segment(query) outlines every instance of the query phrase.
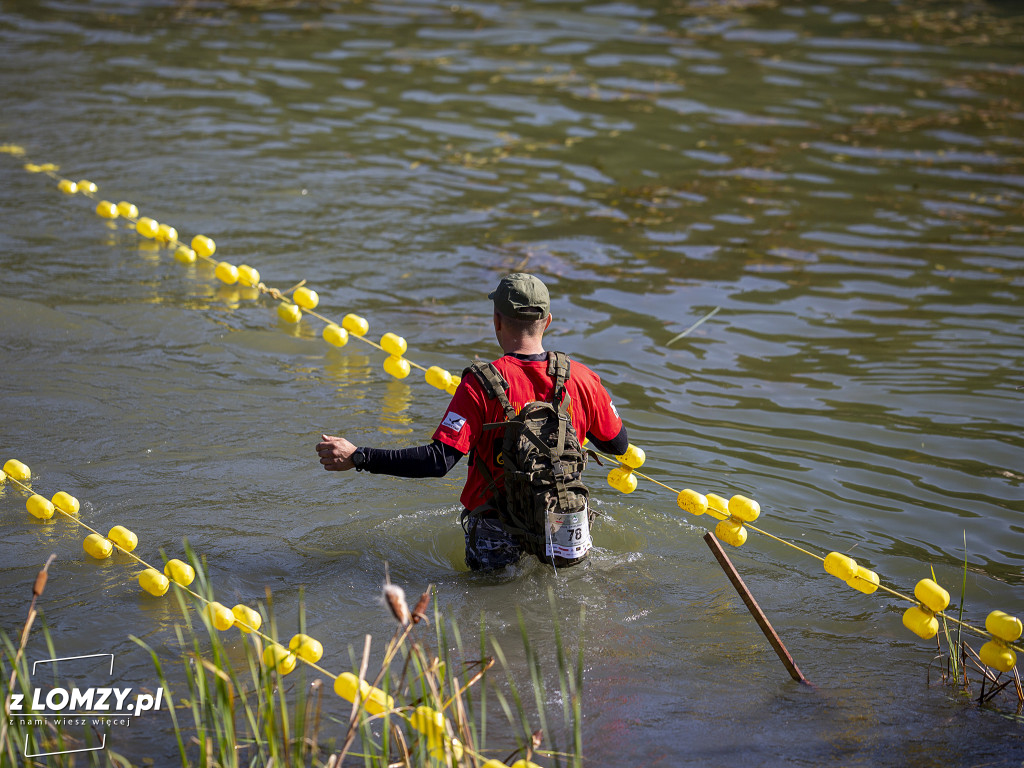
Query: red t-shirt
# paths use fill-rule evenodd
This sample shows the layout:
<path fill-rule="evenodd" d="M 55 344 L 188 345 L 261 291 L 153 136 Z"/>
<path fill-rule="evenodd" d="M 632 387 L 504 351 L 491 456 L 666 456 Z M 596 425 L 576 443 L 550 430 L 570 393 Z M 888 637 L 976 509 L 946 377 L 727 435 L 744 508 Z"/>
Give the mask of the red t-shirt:
<path fill-rule="evenodd" d="M 502 470 L 497 461 L 503 437 L 503 429 L 482 430 L 484 424 L 506 421 L 504 411 L 497 399 L 489 399 L 476 375 L 469 373 L 462 380 L 433 438 L 463 453 L 475 449 L 500 488 L 502 484 Z M 581 363 L 572 360 L 566 390 L 569 397 L 569 412 L 572 423 L 581 442 L 589 432 L 599 440 L 612 440 L 622 430 L 622 423 L 607 391 L 596 374 Z M 533 361 L 504 356 L 493 362 L 509 385 L 507 392 L 510 402 L 517 412 L 526 404 L 535 400 L 550 401 L 555 381 L 547 375 L 547 360 Z M 467 509 L 473 509 L 489 500 L 492 495 L 487 479 L 472 460 L 469 465 L 466 483 L 460 500 Z"/>

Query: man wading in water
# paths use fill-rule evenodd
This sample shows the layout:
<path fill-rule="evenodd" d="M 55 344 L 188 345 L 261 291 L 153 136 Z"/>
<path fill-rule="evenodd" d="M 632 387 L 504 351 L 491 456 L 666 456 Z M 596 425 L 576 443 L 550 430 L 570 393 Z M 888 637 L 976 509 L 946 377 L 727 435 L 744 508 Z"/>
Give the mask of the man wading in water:
<path fill-rule="evenodd" d="M 494 301 L 493 326 L 504 355 L 492 363 L 467 369 L 429 445 L 397 450 L 358 447 L 342 437 L 323 436 L 315 448 L 326 471 L 358 470 L 404 477 L 442 477 L 466 454 L 472 456 L 461 500 L 465 508 L 461 518 L 466 537 L 466 564 L 473 570 L 493 570 L 516 562 L 527 552 L 559 567 L 583 561 L 591 545 L 587 490 L 580 477 L 586 459 L 577 436 L 585 434 L 598 449 L 619 456 L 628 448 L 628 435 L 606 389 L 591 369 L 560 354 L 544 352 L 543 335 L 551 322 L 549 293 L 543 282 L 533 275 L 515 273 L 504 277 L 488 298 Z"/>

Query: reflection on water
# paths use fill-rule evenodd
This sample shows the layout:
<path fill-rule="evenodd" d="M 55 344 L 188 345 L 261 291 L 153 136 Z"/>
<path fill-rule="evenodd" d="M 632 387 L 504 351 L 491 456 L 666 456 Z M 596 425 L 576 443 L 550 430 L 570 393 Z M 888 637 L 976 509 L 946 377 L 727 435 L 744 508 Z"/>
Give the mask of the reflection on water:
<path fill-rule="evenodd" d="M 381 415 L 379 428 L 385 440 L 390 436 L 409 434 L 413 432 L 413 422 L 407 413 L 412 397 L 413 392 L 409 384 L 404 381 L 393 381 L 388 383 L 383 394 Z"/>
<path fill-rule="evenodd" d="M 329 318 L 355 312 L 370 319 L 372 340 L 388 329 L 409 339 L 409 359 L 459 372 L 471 359 L 496 356 L 485 295 L 503 272 L 525 268 L 543 275 L 554 296 L 550 341 L 600 372 L 656 478 L 674 487 L 758 498 L 765 528 L 815 551 L 847 551 L 905 592 L 931 569 L 957 600 L 967 537 L 967 611 L 977 624 L 991 608 L 1019 614 L 1024 544 L 1020 375 L 1024 231 L 1022 18 L 1011 4 L 833 2 L 825 4 L 649 3 L 203 5 L 6 2 L 1 10 L 3 139 L 100 185 L 100 196 L 135 202 L 146 215 L 218 240 L 217 258 L 257 266 L 266 282 L 282 289 L 308 279 Z M 376 601 L 386 559 L 394 579 L 415 591 L 437 583 L 441 607 L 468 632 L 482 617 L 516 664 L 518 605 L 540 653 L 554 654 L 546 592 L 554 588 L 561 616 L 576 617 L 584 604 L 585 745 L 590 760 L 653 764 L 1015 764 L 1024 758 L 1014 725 L 925 683 L 930 651 L 900 627 L 898 602 L 854 593 L 821 572 L 819 563 L 756 535 L 733 558 L 817 690 L 792 688 L 700 542 L 702 519 L 684 517 L 669 493 L 647 483 L 627 498 L 608 489 L 597 466 L 590 473 L 599 520 L 593 560 L 558 577 L 532 563 L 497 577 L 464 573 L 457 501 L 466 461 L 445 479 L 426 482 L 320 471 L 312 448 L 322 431 L 392 448 L 428 442 L 446 403 L 416 372 L 399 382 L 383 373 L 380 355 L 353 338 L 343 350 L 322 343 L 319 320 L 285 323 L 249 289 L 218 285 L 208 265 L 181 266 L 168 252 L 94 216 L 81 198 L 66 198 L 4 154 L 0 393 L 5 451 L 31 465 L 42 493 L 65 488 L 84 501 L 83 517 L 103 530 L 118 522 L 140 533 L 140 551 L 179 553 L 183 536 L 208 558 L 216 590 L 251 602 L 272 587 L 283 627 L 297 615 L 298 587 L 305 586 L 312 631 L 340 666 L 364 632 L 388 632 Z M 149 660 L 129 656 L 128 632 L 167 644 L 175 611 L 136 593 L 130 567 L 84 560 L 76 530 L 26 519 L 20 492 L 2 488 L 4 616 L 21 615 L 20 590 L 51 550 L 58 553 L 45 608 L 62 651 L 124 649 L 126 675 L 149 681 Z M 669 347 L 667 342 L 717 306 L 717 315 Z"/>

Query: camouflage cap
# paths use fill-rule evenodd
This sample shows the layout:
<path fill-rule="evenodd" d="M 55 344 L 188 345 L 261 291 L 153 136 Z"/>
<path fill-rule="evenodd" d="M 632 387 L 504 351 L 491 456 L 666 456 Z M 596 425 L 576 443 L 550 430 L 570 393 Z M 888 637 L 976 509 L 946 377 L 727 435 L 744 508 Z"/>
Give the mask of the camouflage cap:
<path fill-rule="evenodd" d="M 510 318 L 526 320 L 544 320 L 550 312 L 550 301 L 548 289 L 540 279 L 532 275 L 523 273 L 512 273 L 502 278 L 497 288 L 489 294 L 488 298 L 494 301 L 495 309 L 502 315 Z"/>

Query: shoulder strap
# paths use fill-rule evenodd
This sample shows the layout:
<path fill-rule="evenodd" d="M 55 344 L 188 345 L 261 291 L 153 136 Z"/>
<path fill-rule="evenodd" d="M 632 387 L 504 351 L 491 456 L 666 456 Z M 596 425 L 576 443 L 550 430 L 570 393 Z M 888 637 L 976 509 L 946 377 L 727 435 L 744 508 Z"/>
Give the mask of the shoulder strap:
<path fill-rule="evenodd" d="M 476 362 L 464 369 L 463 374 L 464 379 L 469 373 L 473 373 L 480 383 L 487 399 L 496 399 L 503 408 L 507 419 L 515 417 L 515 412 L 505 393 L 509 385 L 501 374 L 491 362 L 483 363 Z M 475 447 L 471 452 L 471 459 L 479 472 L 485 480 L 497 504 L 502 495 L 498 491 L 496 480 Z M 504 426 L 505 422 L 484 425 L 484 429 L 489 429 Z"/>
<path fill-rule="evenodd" d="M 571 375 L 569 358 L 565 353 L 550 351 L 548 357 L 547 374 L 555 379 L 551 402 L 561 412 L 565 395 L 565 385 L 569 380 Z"/>
<path fill-rule="evenodd" d="M 480 457 L 479 452 L 473 450 L 473 456 L 474 464 L 485 480 L 489 489 L 496 504 L 499 504 L 498 500 L 501 496 L 497 487 L 496 478 L 492 475 L 483 459 Z M 502 471 L 501 475 L 505 474 Z"/>
<path fill-rule="evenodd" d="M 474 363 L 464 371 L 471 371 L 479 380 L 487 397 L 491 399 L 496 399 L 502 407 L 508 420 L 514 418 L 516 413 L 507 396 L 506 391 L 510 387 L 493 363 L 487 363 Z"/>

